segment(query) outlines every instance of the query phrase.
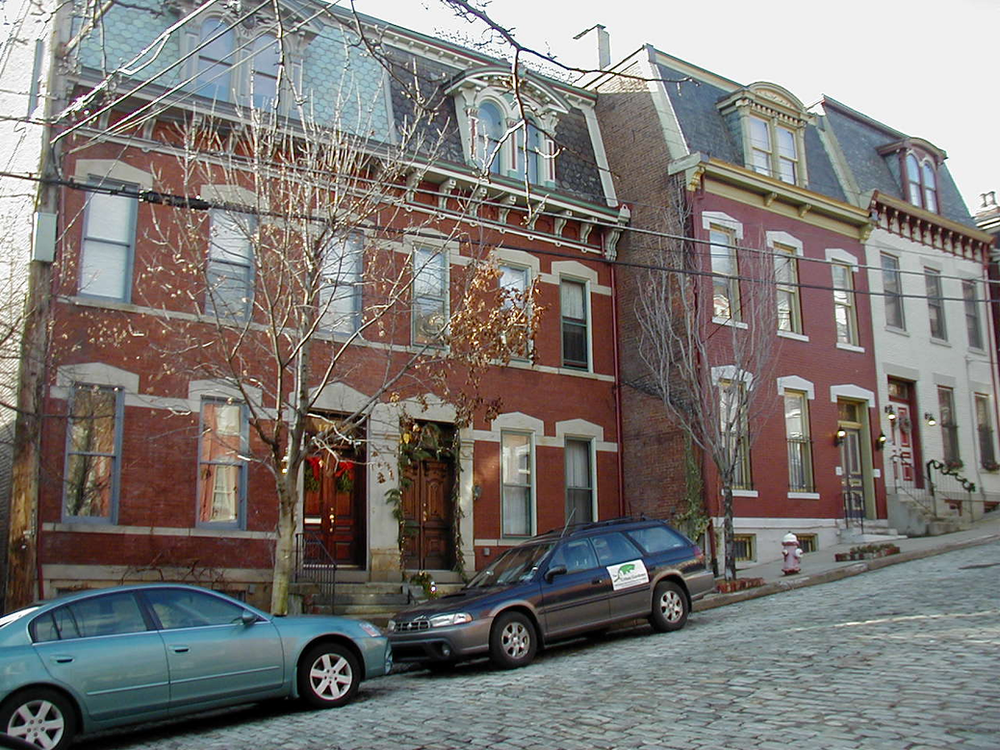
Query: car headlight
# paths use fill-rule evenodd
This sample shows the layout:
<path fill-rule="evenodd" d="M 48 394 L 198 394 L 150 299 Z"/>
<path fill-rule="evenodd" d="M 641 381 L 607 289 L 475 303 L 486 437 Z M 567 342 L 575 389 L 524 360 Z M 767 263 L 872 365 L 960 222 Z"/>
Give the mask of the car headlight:
<path fill-rule="evenodd" d="M 396 623 L 394 620 L 390 619 L 387 624 L 387 631 L 390 632 L 394 632 L 396 627 Z"/>
<path fill-rule="evenodd" d="M 365 632 L 369 635 L 374 637 L 381 636 L 382 634 L 381 630 L 376 626 L 372 624 L 365 621 L 359 621 L 359 627 Z"/>
<path fill-rule="evenodd" d="M 430 627 L 439 627 L 456 625 L 470 622 L 473 618 L 469 613 L 453 613 L 449 614 L 439 615 L 429 618 Z"/>

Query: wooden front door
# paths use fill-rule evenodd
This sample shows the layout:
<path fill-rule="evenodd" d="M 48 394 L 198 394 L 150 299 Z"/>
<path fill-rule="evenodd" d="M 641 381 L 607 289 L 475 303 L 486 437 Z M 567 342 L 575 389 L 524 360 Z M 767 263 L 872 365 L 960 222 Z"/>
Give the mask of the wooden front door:
<path fill-rule="evenodd" d="M 453 514 L 453 502 L 452 493 L 454 485 L 452 461 L 428 459 L 413 464 L 406 473 L 410 483 L 402 494 L 402 507 L 404 518 L 404 565 L 409 569 L 426 569 L 443 570 L 450 569 L 454 563 Z"/>
<path fill-rule="evenodd" d="M 308 557 L 315 563 L 318 556 L 342 564 L 358 564 L 361 560 L 363 531 L 361 520 L 364 494 L 364 465 L 354 456 L 352 460 L 341 456 L 338 461 L 331 453 L 321 452 L 307 460 L 304 470 L 309 473 L 305 482 L 305 502 L 303 528 L 310 540 L 318 541 L 329 557 L 313 554 Z"/>

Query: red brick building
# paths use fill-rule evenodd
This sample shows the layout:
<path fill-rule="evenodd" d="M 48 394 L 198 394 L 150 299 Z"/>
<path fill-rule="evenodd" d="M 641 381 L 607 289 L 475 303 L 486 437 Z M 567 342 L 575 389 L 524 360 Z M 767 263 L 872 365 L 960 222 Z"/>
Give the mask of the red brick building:
<path fill-rule="evenodd" d="M 589 86 L 600 93 L 598 112 L 619 197 L 632 208 L 632 228 L 621 244 L 620 259 L 648 264 L 652 245 L 683 241 L 693 259 L 690 272 L 703 278 L 695 305 L 704 314 L 703 337 L 721 342 L 707 346 L 704 379 L 714 388 L 726 383 L 727 372 L 739 370 L 741 378 L 767 377 L 754 402 L 760 413 L 749 427 L 760 434 L 738 464 L 734 484 L 734 521 L 738 564 L 780 558 L 781 536 L 794 531 L 807 550 L 839 542 L 847 517 L 872 529 L 886 518 L 884 486 L 875 458 L 881 447 L 863 241 L 870 229 L 867 212 L 847 202 L 813 118 L 794 95 L 773 83 L 741 85 L 646 46 L 611 69 L 643 80 L 606 75 Z M 686 447 L 683 431 L 668 419 L 641 359 L 642 334 L 636 304 L 647 292 L 644 271 L 620 271 L 620 286 L 625 494 L 634 510 L 680 517 L 701 494 L 716 533 L 721 532 L 721 487 L 713 462 Z M 732 344 L 754 334 L 774 352 L 764 374 L 732 360 Z M 775 290 L 770 317 L 750 316 L 748 301 L 754 289 L 754 266 L 768 270 Z M 674 316 L 694 315 L 691 310 L 674 310 Z"/>
<path fill-rule="evenodd" d="M 335 565 L 339 581 L 399 580 L 401 569 L 430 571 L 441 580 L 484 564 L 505 547 L 552 527 L 621 513 L 613 270 L 609 266 L 625 221 L 606 171 L 594 93 L 530 74 L 521 82 L 527 121 L 511 93 L 506 63 L 367 18 L 362 22 L 381 42 L 379 55 L 361 52 L 347 18 L 319 3 L 283 2 L 286 37 L 264 10 L 248 20 L 231 8 L 197 14 L 182 1 L 165 17 L 133 5 L 112 7 L 96 28 L 67 47 L 63 126 L 52 131 L 60 181 L 44 193 L 43 213 L 59 230 L 36 295 L 49 303 L 47 358 L 37 384 L 43 396 L 38 453 L 23 457 L 11 502 L 38 515 L 32 538 L 40 594 L 147 578 L 200 581 L 267 602 L 278 518 L 272 447 L 252 427 L 254 420 L 287 408 L 301 389 L 308 395 L 315 434 L 352 412 L 362 414 L 357 431 L 339 437 L 333 451 L 313 451 L 303 464 L 296 515 L 297 571 Z M 201 151 L 194 165 L 182 142 L 201 121 L 227 132 L 237 156 L 254 112 L 269 108 L 295 133 L 305 100 L 319 125 L 353 123 L 361 152 L 380 161 L 417 112 L 409 79 L 434 106 L 424 133 L 431 158 L 413 153 L 411 169 L 388 179 L 385 211 L 356 220 L 334 238 L 337 269 L 322 276 L 324 305 L 309 362 L 292 383 L 273 362 L 238 354 L 223 362 L 244 343 L 285 335 L 263 306 L 283 294 L 279 274 L 265 262 L 266 238 L 313 221 L 314 215 L 276 217 L 263 207 L 266 184 L 232 176 L 227 150 Z M 462 425 L 447 392 L 465 387 L 459 370 L 438 390 L 427 368 L 440 353 L 426 347 L 456 315 L 473 267 L 491 257 L 500 287 L 516 294 L 535 288 L 530 309 L 538 334 L 522 355 L 481 375 L 483 397 L 500 400 L 497 412 Z M 111 66 L 124 65 L 155 39 L 166 40 L 153 66 L 134 66 L 106 96 L 95 96 Z M 55 39 L 66 42 L 78 28 L 69 8 L 56 17 Z M 392 324 L 367 325 L 378 306 L 392 309 Z M 421 446 L 406 470 L 399 468 L 400 446 Z M 416 356 L 423 363 L 420 377 L 399 364 Z M 277 74 L 279 45 L 289 65 Z M 387 387 L 387 372 L 407 373 Z"/>

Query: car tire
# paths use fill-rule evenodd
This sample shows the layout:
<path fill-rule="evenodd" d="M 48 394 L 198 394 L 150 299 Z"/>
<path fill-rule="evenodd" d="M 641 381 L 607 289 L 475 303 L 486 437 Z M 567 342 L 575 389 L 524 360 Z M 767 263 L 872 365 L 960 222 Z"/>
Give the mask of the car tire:
<path fill-rule="evenodd" d="M 69 699 L 59 692 L 44 688 L 30 688 L 12 696 L 0 706 L 0 731 L 17 739 L 25 741 L 33 746 L 42 747 L 52 750 L 63 750 L 70 745 L 77 731 L 77 722 L 75 710 Z"/>
<path fill-rule="evenodd" d="M 671 581 L 665 581 L 658 584 L 654 591 L 650 621 L 653 628 L 659 632 L 667 632 L 679 630 L 684 627 L 689 613 L 689 607 L 686 594 L 679 585 Z"/>
<path fill-rule="evenodd" d="M 506 612 L 498 616 L 494 621 L 490 636 L 490 658 L 495 665 L 505 669 L 512 669 L 526 666 L 532 661 L 537 650 L 537 639 L 535 629 L 528 617 L 519 612 Z"/>
<path fill-rule="evenodd" d="M 352 700 L 358 691 L 361 680 L 361 674 L 357 659 L 347 647 L 334 643 L 325 643 L 310 648 L 300 661 L 297 678 L 300 698 L 310 707 L 323 709 L 342 706 Z"/>

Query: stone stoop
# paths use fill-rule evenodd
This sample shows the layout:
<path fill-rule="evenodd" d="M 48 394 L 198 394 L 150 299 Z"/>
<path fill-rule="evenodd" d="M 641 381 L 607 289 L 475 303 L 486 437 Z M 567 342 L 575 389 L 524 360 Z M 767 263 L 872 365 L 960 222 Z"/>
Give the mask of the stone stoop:
<path fill-rule="evenodd" d="M 900 534 L 896 529 L 889 526 L 889 521 L 882 519 L 870 521 L 866 520 L 864 524 L 865 530 L 863 534 L 859 527 L 844 527 L 839 530 L 839 543 L 856 545 L 886 542 L 907 538 L 905 534 Z"/>
<path fill-rule="evenodd" d="M 330 614 L 366 620 L 383 627 L 394 614 L 424 600 L 424 591 L 422 587 L 400 582 L 337 582 L 335 589 L 333 604 L 318 601 L 309 608 L 309 614 Z M 451 593 L 462 587 L 465 583 L 437 583 L 439 596 Z M 316 594 L 303 586 L 302 594 Z"/>

